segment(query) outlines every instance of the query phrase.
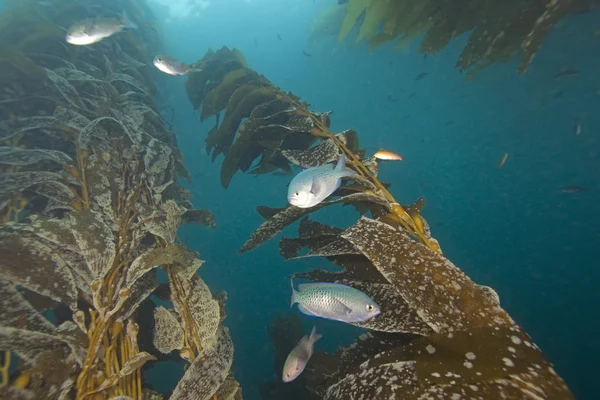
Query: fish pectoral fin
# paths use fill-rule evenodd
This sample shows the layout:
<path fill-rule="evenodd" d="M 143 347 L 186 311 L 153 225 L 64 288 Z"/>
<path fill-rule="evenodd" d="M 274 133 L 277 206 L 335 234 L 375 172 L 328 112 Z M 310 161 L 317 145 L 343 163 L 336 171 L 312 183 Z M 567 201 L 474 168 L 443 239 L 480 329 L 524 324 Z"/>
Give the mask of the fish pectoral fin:
<path fill-rule="evenodd" d="M 333 301 L 335 305 L 335 308 L 338 310 L 343 314 L 348 316 L 352 313 L 352 309 L 348 307 L 342 302 L 340 300 L 334 299 Z"/>
<path fill-rule="evenodd" d="M 316 195 L 322 191 L 322 185 L 315 179 L 313 179 L 311 189 L 310 188 L 310 193 L 316 196 Z"/>

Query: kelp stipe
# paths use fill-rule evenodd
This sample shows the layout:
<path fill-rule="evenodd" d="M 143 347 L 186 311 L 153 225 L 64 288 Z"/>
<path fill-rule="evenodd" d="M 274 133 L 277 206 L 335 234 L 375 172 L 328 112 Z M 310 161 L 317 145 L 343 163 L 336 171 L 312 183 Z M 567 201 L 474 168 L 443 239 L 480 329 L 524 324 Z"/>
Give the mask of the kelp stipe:
<path fill-rule="evenodd" d="M 441 254 L 441 250 L 420 212 L 424 205 L 423 199 L 404 207 L 396 202 L 385 184 L 377 180 L 377 161 L 360 150 L 357 133 L 351 130 L 335 133 L 329 132 L 329 114 L 308 111 L 309 105 L 290 93 L 285 93 L 248 67 L 238 51 L 224 47 L 216 52 L 210 51 L 196 63 L 204 71 L 192 74 L 185 85 L 191 102 L 200 112 L 201 119 L 214 115 L 217 121 L 206 139 L 207 149 L 214 156 L 225 153 L 221 171 L 221 183 L 226 189 L 237 170 L 260 174 L 278 170 L 290 171 L 290 163 L 307 167 L 335 160 L 343 153 L 358 175 L 348 179 L 330 199 L 308 210 L 287 205 L 283 208 L 258 207 L 258 211 L 266 220 L 241 248 L 242 252 L 255 248 L 299 219 L 299 239 L 281 239 L 280 250 L 284 258 L 323 257 L 343 268 L 339 273 L 318 270 L 296 275 L 310 280 L 341 282 L 359 288 L 382 305 L 382 313 L 368 322 L 355 324 L 371 330 L 369 334 L 360 337 L 356 344 L 330 355 L 318 351 L 305 371 L 307 388 L 318 397 L 329 400 L 351 398 L 389 398 L 420 399 L 428 396 L 439 397 L 523 398 L 530 395 L 537 398 L 568 399 L 574 396 L 530 338 L 500 306 L 498 297 L 493 289 L 476 284 Z M 318 209 L 337 203 L 352 204 L 363 216 L 353 225 L 345 228 L 328 226 L 308 219 L 308 214 Z M 286 389 L 275 384 L 262 387 L 265 398 L 283 398 Z M 280 321 L 272 329 L 283 330 Z M 309 253 L 298 256 L 305 247 Z"/>
<path fill-rule="evenodd" d="M 55 37 L 46 35 L 48 24 L 28 24 L 35 2 L 13 3 L 11 18 L 0 19 L 0 49 L 11 48 L 0 61 L 3 72 L 0 111 L 0 301 L 1 399 L 162 399 L 142 378 L 144 364 L 157 358 L 167 361 L 184 360 L 189 366 L 169 398 L 182 399 L 242 398 L 239 386 L 230 373 L 234 350 L 227 328 L 223 326 L 225 295 L 217 299 L 195 271 L 203 264 L 197 254 L 176 241 L 177 228 L 184 223 L 200 223 L 215 228 L 215 218 L 208 210 L 195 210 L 189 200 L 189 192 L 178 184 L 178 178 L 187 174 L 173 133 L 167 130 L 153 99 L 155 90 L 147 68 L 151 51 L 134 50 L 135 35 L 154 36 L 140 16 L 141 5 L 133 1 L 57 2 L 46 18 L 60 25 L 66 20 L 82 18 L 86 6 L 94 4 L 119 9 L 124 7 L 141 28 L 85 49 L 60 44 Z M 156 306 L 149 296 L 158 292 L 174 306 L 170 309 Z M 169 281 L 159 289 L 155 268 L 165 269 Z M 29 40 L 6 42 L 27 25 Z"/>

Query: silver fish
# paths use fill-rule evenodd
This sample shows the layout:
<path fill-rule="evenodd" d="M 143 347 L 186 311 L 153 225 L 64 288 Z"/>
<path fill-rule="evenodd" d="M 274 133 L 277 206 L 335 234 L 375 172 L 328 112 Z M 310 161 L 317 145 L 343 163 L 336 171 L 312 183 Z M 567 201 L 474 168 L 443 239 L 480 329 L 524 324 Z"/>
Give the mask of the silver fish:
<path fill-rule="evenodd" d="M 364 293 L 356 289 L 346 285 L 334 283 L 318 283 L 302 284 L 298 285 L 298 292 L 294 288 L 293 283 L 290 279 L 292 290 L 291 303 L 290 307 L 298 302 L 298 309 L 304 314 L 348 323 L 355 322 L 364 322 L 381 313 L 380 308 L 376 302 Z"/>
<path fill-rule="evenodd" d="M 288 202 L 292 205 L 302 208 L 310 208 L 320 203 L 339 188 L 341 184 L 341 178 L 356 175 L 355 171 L 346 168 L 344 155 L 342 154 L 336 165 L 328 164 L 309 168 L 302 171 L 292 179 L 288 189 Z"/>
<path fill-rule="evenodd" d="M 185 75 L 191 72 L 199 72 L 203 69 L 197 69 L 169 57 L 162 55 L 157 55 L 153 61 L 154 65 L 161 71 L 168 74 L 173 75 Z"/>
<path fill-rule="evenodd" d="M 87 45 L 96 43 L 121 31 L 126 28 L 137 29 L 138 27 L 135 23 L 129 20 L 125 12 L 119 17 L 105 17 L 83 20 L 72 25 L 67 31 L 65 39 L 69 43 L 75 45 Z"/>
<path fill-rule="evenodd" d="M 316 327 L 313 327 L 310 336 L 304 336 L 290 352 L 284 364 L 282 374 L 282 382 L 290 382 L 297 378 L 303 371 L 312 355 L 314 343 L 320 339 L 322 335 L 316 333 Z"/>

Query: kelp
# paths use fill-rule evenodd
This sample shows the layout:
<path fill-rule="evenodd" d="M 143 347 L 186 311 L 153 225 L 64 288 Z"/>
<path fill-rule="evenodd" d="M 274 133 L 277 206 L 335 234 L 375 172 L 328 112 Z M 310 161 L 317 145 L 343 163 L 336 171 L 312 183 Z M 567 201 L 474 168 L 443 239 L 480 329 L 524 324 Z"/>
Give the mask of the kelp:
<path fill-rule="evenodd" d="M 257 211 L 265 220 L 241 247 L 240 252 L 252 250 L 300 219 L 298 238 L 281 238 L 280 253 L 286 260 L 320 256 L 342 268 L 336 271 L 314 270 L 294 276 L 315 281 L 339 282 L 359 289 L 373 297 L 382 309 L 381 314 L 368 321 L 354 324 L 370 331 L 354 345 L 331 354 L 316 351 L 304 374 L 287 387 L 275 381 L 261 386 L 263 398 L 293 398 L 301 393 L 307 398 L 339 399 L 352 398 L 381 398 L 470 397 L 473 392 L 484 393 L 486 398 L 522 398 L 531 394 L 538 398 L 573 398 L 570 391 L 529 337 L 500 306 L 498 297 L 493 289 L 477 284 L 441 254 L 440 247 L 422 213 L 425 203 L 423 198 L 405 206 L 400 205 L 377 176 L 377 160 L 360 149 L 357 131 L 349 130 L 337 133 L 329 131 L 329 113 L 310 112 L 309 105 L 290 93 L 285 93 L 238 61 L 237 55 L 225 47 L 216 52 L 211 51 L 194 65 L 202 66 L 203 72 L 192 73 L 185 87 L 195 108 L 204 107 L 203 100 L 209 99 L 210 114 L 216 115 L 216 123 L 207 136 L 207 149 L 215 154 L 226 153 L 221 168 L 222 185 L 226 188 L 235 172 L 266 173 L 290 164 L 304 168 L 335 161 L 343 154 L 356 175 L 346 179 L 331 197 L 311 208 L 258 206 Z M 336 204 L 353 205 L 361 215 L 357 222 L 347 227 L 329 226 L 307 218 L 314 211 Z M 301 327 L 294 332 L 292 322 L 278 318 L 271 334 L 276 353 L 276 369 L 279 376 L 284 357 L 304 333 Z M 403 2 L 385 2 L 389 6 L 403 11 L 400 20 L 422 30 L 421 17 L 429 12 L 430 1 L 408 9 Z M 362 12 L 351 0 L 347 8 L 357 16 Z M 367 15 L 364 20 L 370 24 L 378 19 Z M 382 32 L 396 29 L 384 24 Z M 376 15 L 387 15 L 381 7 Z M 223 111 L 226 118 L 218 125 Z M 254 81 L 240 82 L 248 76 Z"/>
<path fill-rule="evenodd" d="M 222 397 L 241 399 L 241 391 L 230 371 L 234 348 L 222 323 L 226 313 L 223 294 L 218 301 L 196 272 L 203 263 L 198 254 L 177 242 L 177 229 L 186 222 L 216 227 L 215 216 L 208 210 L 195 210 L 189 199 L 189 192 L 177 182 L 187 175 L 176 140 L 160 116 L 153 98 L 155 89 L 143 67 L 151 61 L 150 52 L 140 51 L 133 43 L 153 36 L 143 18 L 138 0 L 97 2 L 90 0 L 75 2 L 58 0 L 50 8 L 33 1 L 11 2 L 0 20 L 0 49 L 4 49 L 0 62 L 6 69 L 6 87 L 0 94 L 0 300 L 0 348 L 2 352 L 0 398 L 63 399 L 162 398 L 143 383 L 143 369 L 163 352 L 188 363 L 187 374 L 175 390 L 178 399 L 212 398 L 220 393 Z M 125 9 L 141 29 L 121 33 L 87 48 L 64 44 L 64 31 L 55 29 L 87 16 L 90 7 Z M 159 287 L 157 269 L 165 270 L 168 280 L 167 308 L 157 306 L 151 298 Z M 140 329 L 148 327 L 149 341 Z"/>
<path fill-rule="evenodd" d="M 600 5 L 596 0 L 563 0 L 534 2 L 526 0 L 499 0 L 482 3 L 475 0 L 463 0 L 450 2 L 443 0 L 427 0 L 416 2 L 409 0 L 348 0 L 345 17 L 339 26 L 338 38 L 341 44 L 356 26 L 358 31 L 354 43 L 364 40 L 373 49 L 385 43 L 395 42 L 394 48 L 399 49 L 423 35 L 419 48 L 420 52 L 426 55 L 436 53 L 445 47 L 455 38 L 468 32 L 468 40 L 457 63 L 457 67 L 462 71 L 468 71 L 471 78 L 482 69 L 491 64 L 511 60 L 517 53 L 522 52 L 521 62 L 518 69 L 519 75 L 526 72 L 545 38 L 561 19 L 569 15 L 591 10 Z M 332 24 L 336 20 L 331 18 Z"/>

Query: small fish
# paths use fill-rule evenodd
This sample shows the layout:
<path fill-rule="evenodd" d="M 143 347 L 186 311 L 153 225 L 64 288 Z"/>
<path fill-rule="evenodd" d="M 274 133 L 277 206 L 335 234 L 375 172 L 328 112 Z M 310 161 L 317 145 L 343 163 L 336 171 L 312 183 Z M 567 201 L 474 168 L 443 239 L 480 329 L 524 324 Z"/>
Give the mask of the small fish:
<path fill-rule="evenodd" d="M 381 149 L 374 154 L 374 157 L 380 160 L 403 160 L 403 158 L 399 155 L 395 153 Z"/>
<path fill-rule="evenodd" d="M 581 124 L 579 120 L 580 119 L 576 119 L 574 124 L 574 128 L 573 130 L 575 135 L 580 135 L 581 131 Z"/>
<path fill-rule="evenodd" d="M 298 285 L 298 291 L 294 290 L 293 281 L 289 280 L 292 287 L 291 306 L 298 302 L 298 309 L 303 313 L 307 315 L 312 316 L 349 323 L 356 322 L 364 322 L 380 314 L 381 310 L 377 303 L 363 292 L 354 288 L 342 284 L 332 283 L 318 283 L 302 284 Z"/>
<path fill-rule="evenodd" d="M 423 72 L 416 76 L 415 80 L 420 80 L 424 78 L 429 74 L 425 72 Z"/>
<path fill-rule="evenodd" d="M 356 175 L 355 171 L 346 168 L 345 157 L 342 153 L 336 165 L 329 164 L 308 168 L 302 171 L 295 176 L 290 183 L 288 190 L 288 202 L 292 205 L 302 208 L 310 208 L 320 203 L 339 188 L 341 184 L 341 178 Z"/>
<path fill-rule="evenodd" d="M 281 42 L 282 38 L 280 34 L 277 34 L 277 37 Z"/>
<path fill-rule="evenodd" d="M 570 186 L 565 186 L 561 188 L 561 192 L 571 194 L 575 193 L 579 193 L 585 190 L 585 188 L 581 186 L 575 185 L 568 185 Z"/>
<path fill-rule="evenodd" d="M 503 166 L 507 159 L 508 155 L 508 153 L 504 153 L 500 161 L 498 166 L 498 170 L 500 170 Z"/>
<path fill-rule="evenodd" d="M 200 72 L 203 70 L 198 68 L 194 68 L 184 63 L 175 60 L 169 57 L 162 55 L 157 55 L 153 61 L 154 65 L 161 71 L 171 75 L 185 75 L 191 72 Z"/>
<path fill-rule="evenodd" d="M 304 336 L 290 352 L 284 364 L 282 374 L 282 381 L 287 383 L 292 381 L 298 377 L 303 371 L 312 355 L 314 343 L 320 339 L 322 335 L 316 333 L 316 327 L 313 327 L 310 336 Z"/>
<path fill-rule="evenodd" d="M 349 1 L 347 0 L 338 0 L 337 3 L 338 5 L 342 5 L 347 3 Z"/>
<path fill-rule="evenodd" d="M 574 76 L 579 74 L 579 71 L 575 69 L 571 68 L 567 68 L 554 75 L 555 80 L 556 79 L 561 78 L 566 78 Z"/>
<path fill-rule="evenodd" d="M 310 57 L 312 57 L 312 55 L 303 50 L 302 52 L 305 56 Z"/>
<path fill-rule="evenodd" d="M 67 31 L 65 39 L 67 43 L 75 45 L 87 45 L 96 43 L 121 31 L 126 28 L 133 29 L 139 28 L 135 23 L 129 20 L 125 12 L 119 17 L 105 17 L 83 20 L 72 25 Z"/>

